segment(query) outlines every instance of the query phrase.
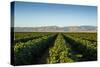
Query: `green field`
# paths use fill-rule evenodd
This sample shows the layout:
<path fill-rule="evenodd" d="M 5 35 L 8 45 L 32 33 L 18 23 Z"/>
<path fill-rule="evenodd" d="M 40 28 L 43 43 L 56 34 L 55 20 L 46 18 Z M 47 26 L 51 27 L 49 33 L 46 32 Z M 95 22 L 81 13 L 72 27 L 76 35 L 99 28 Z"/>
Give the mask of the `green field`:
<path fill-rule="evenodd" d="M 89 33 L 91 32 L 70 32 L 66 33 L 62 32 L 63 33 L 55 32 L 57 33 L 53 32 L 15 32 L 14 35 L 14 44 L 12 45 L 13 49 L 12 50 L 14 49 L 14 65 L 22 65 L 39 64 L 47 64 L 64 63 L 79 62 L 86 61 L 93 61 L 97 60 L 97 33 L 93 32 Z"/>

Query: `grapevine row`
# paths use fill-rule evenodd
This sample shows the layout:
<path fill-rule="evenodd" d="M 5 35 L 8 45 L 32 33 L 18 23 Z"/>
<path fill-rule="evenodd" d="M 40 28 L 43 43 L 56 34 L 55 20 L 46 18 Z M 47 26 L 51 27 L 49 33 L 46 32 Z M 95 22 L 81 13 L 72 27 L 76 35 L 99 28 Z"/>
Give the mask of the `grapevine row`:
<path fill-rule="evenodd" d="M 45 33 L 45 34 L 44 33 L 39 34 L 38 33 L 36 34 L 36 33 L 33 34 L 33 33 L 28 33 L 24 35 L 18 35 L 18 33 L 16 34 L 16 36 L 23 36 L 14 40 L 14 43 L 18 43 L 18 42 L 27 42 L 28 40 L 36 39 L 45 36 L 51 35 L 50 33 Z M 26 36 L 25 35 L 26 35 Z M 25 36 L 25 37 L 24 37 Z"/>
<path fill-rule="evenodd" d="M 54 63 L 61 63 L 68 62 L 72 62 L 74 61 L 70 58 L 69 57 L 69 53 L 70 49 L 66 44 L 66 43 L 61 34 L 60 33 L 57 37 L 57 39 L 56 39 L 53 47 L 51 48 L 49 48 L 49 55 L 47 59 L 47 63 L 51 63 L 49 64 Z"/>
<path fill-rule="evenodd" d="M 68 42 L 69 40 L 69 43 L 73 46 L 75 50 L 78 50 L 82 55 L 83 53 L 84 60 L 96 60 L 97 56 L 97 48 L 95 46 L 91 46 L 96 44 L 93 44 L 90 42 L 86 40 L 78 38 L 76 38 L 72 36 L 64 34 L 64 35 L 67 40 Z"/>
<path fill-rule="evenodd" d="M 49 47 L 51 42 L 54 41 L 54 40 L 56 36 L 56 34 L 54 35 L 54 34 L 49 36 L 45 36 L 34 40 L 30 40 L 24 43 L 18 42 L 20 43 L 16 43 L 16 45 L 14 47 L 14 61 L 15 63 L 13 64 L 18 65 L 25 64 L 23 65 L 28 64 L 33 64 L 37 63 L 37 58 L 39 58 L 45 50 Z"/>

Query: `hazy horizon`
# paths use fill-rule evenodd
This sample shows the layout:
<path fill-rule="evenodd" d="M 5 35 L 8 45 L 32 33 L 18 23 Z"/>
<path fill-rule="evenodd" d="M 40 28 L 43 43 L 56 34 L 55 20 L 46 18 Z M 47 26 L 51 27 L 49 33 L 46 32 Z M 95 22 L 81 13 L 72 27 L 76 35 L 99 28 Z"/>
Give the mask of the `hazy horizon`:
<path fill-rule="evenodd" d="M 16 2 L 15 0 L 15 7 L 14 5 L 15 10 L 14 15 L 14 27 L 36 27 L 51 26 L 57 26 L 61 27 L 70 26 L 86 26 L 84 25 L 89 26 L 97 26 L 97 7 L 95 6 L 90 6 L 74 5 L 61 4 L 57 4 L 41 3 L 36 3 L 32 2 L 34 3 L 26 2 Z"/>
<path fill-rule="evenodd" d="M 71 26 L 57 26 L 57 25 L 51 25 L 56 27 L 71 27 Z M 50 26 L 36 26 L 36 27 L 50 27 Z M 93 26 L 93 25 L 80 25 L 80 26 Z M 21 26 L 21 27 L 25 27 L 25 26 Z M 94 27 L 97 27 L 97 26 L 94 26 Z M 33 26 L 30 26 L 33 27 Z M 27 26 L 26 26 L 27 27 Z M 34 26 L 35 27 L 35 26 Z M 78 27 L 78 26 L 77 27 Z"/>

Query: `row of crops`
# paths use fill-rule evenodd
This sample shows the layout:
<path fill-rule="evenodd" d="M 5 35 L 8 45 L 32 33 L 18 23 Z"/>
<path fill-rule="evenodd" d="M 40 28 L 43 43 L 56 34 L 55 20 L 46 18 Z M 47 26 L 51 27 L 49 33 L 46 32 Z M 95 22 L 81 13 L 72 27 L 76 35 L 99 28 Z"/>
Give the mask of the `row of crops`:
<path fill-rule="evenodd" d="M 14 37 L 14 43 L 21 42 L 25 42 L 29 40 L 35 39 L 46 35 L 50 35 L 52 33 L 43 33 L 37 32 L 39 33 L 33 32 L 35 33 L 29 32 L 15 32 L 17 33 L 13 33 L 15 34 Z"/>
<path fill-rule="evenodd" d="M 95 33 L 56 33 L 50 32 L 52 33 L 46 32 L 41 32 L 43 33 L 38 32 L 38 33 L 36 32 L 32 33 L 30 32 L 24 33 L 18 32 L 20 33 L 14 33 L 14 43 L 12 45 L 12 50 L 15 52 L 13 53 L 14 59 L 13 58 L 14 65 L 22 65 L 39 64 L 47 64 L 64 63 L 74 62 L 87 61 L 92 61 L 97 60 L 97 34 Z"/>

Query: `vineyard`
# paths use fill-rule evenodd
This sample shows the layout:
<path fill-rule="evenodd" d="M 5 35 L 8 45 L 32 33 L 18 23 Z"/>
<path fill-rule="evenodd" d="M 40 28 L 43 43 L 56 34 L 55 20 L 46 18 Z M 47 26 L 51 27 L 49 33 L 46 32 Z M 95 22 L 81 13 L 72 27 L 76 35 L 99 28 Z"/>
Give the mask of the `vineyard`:
<path fill-rule="evenodd" d="M 74 32 L 63 33 L 55 32 L 57 33 L 51 32 L 15 32 L 14 35 L 14 40 L 12 44 L 13 56 L 14 60 L 13 58 L 14 65 L 22 65 L 39 64 L 47 64 L 64 63 L 80 62 L 85 61 L 93 61 L 97 60 L 97 33 L 89 32 L 76 32 L 78 33 Z"/>

